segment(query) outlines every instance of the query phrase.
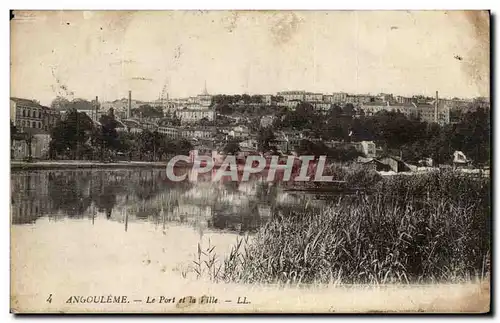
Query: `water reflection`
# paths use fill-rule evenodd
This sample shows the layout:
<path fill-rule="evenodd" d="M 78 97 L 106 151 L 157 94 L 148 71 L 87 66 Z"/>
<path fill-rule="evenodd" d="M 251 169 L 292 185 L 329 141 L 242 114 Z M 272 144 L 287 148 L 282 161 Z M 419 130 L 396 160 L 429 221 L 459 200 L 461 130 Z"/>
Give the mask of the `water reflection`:
<path fill-rule="evenodd" d="M 125 231 L 133 222 L 146 221 L 158 228 L 165 228 L 170 222 L 182 223 L 195 227 L 202 234 L 204 230 L 227 230 L 240 233 L 254 231 L 277 212 L 282 212 L 306 203 L 304 195 L 293 195 L 285 192 L 275 183 L 269 183 L 254 177 L 250 182 L 234 182 L 223 180 L 217 184 L 209 180 L 172 182 L 167 179 L 165 171 L 160 169 L 141 170 L 53 170 L 31 171 L 13 171 L 11 175 L 11 209 L 12 223 L 16 225 L 34 223 L 39 217 L 47 217 L 51 220 L 72 219 L 90 219 L 93 223 L 97 217 L 123 223 Z M 317 201 L 312 204 L 308 202 L 309 206 L 323 207 L 326 201 Z"/>

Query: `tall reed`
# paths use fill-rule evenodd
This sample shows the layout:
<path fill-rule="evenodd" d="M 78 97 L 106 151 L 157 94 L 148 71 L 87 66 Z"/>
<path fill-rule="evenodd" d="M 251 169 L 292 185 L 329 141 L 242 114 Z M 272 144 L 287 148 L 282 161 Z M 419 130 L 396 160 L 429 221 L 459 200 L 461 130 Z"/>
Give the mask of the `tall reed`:
<path fill-rule="evenodd" d="M 374 284 L 405 283 L 461 282 L 484 277 L 490 272 L 490 180 L 469 177 L 452 171 L 445 171 L 413 176 L 397 176 L 381 179 L 374 184 L 374 194 L 359 196 L 355 199 L 343 199 L 324 210 L 311 212 L 307 206 L 278 213 L 249 241 L 239 241 L 220 266 L 213 280 L 249 283 L 366 283 Z"/>

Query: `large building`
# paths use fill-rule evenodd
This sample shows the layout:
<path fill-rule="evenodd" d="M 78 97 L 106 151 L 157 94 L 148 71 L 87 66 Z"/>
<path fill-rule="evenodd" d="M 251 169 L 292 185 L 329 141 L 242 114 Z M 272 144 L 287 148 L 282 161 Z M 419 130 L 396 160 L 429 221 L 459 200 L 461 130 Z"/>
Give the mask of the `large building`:
<path fill-rule="evenodd" d="M 384 102 L 367 102 L 362 104 L 361 103 L 361 108 L 366 115 L 373 115 L 381 111 L 400 112 L 409 117 L 415 116 L 414 117 L 418 116 L 418 110 L 416 105 L 411 103 L 409 104 L 404 104 Z"/>
<path fill-rule="evenodd" d="M 395 99 L 396 102 L 400 104 L 411 104 L 412 102 L 412 98 L 408 97 L 400 96 L 396 96 Z"/>
<path fill-rule="evenodd" d="M 323 94 L 321 93 L 314 93 L 306 92 L 305 95 L 304 100 L 307 102 L 319 102 L 323 101 Z"/>
<path fill-rule="evenodd" d="M 205 118 L 209 121 L 213 121 L 215 118 L 215 110 L 206 108 L 207 109 L 191 109 L 185 108 L 180 110 L 176 111 L 176 116 L 179 117 L 182 123 L 192 123 L 197 122 Z"/>
<path fill-rule="evenodd" d="M 19 136 L 27 136 L 24 138 L 32 138 L 28 141 L 22 140 L 13 140 L 11 148 L 11 159 L 22 159 L 27 157 L 31 154 L 32 158 L 42 159 L 47 158 L 49 154 L 50 134 L 51 129 L 55 126 L 60 119 L 60 113 L 56 110 L 43 106 L 32 100 L 12 97 L 10 100 L 10 115 L 11 121 L 16 127 Z"/>
<path fill-rule="evenodd" d="M 181 129 L 180 132 L 181 136 L 188 139 L 211 139 L 215 137 L 216 131 L 215 127 L 201 127 L 197 128 L 189 128 Z"/>
<path fill-rule="evenodd" d="M 284 91 L 276 93 L 278 96 L 282 96 L 284 100 L 284 102 L 295 101 L 304 101 L 305 99 L 306 92 L 304 91 Z"/>
<path fill-rule="evenodd" d="M 10 116 L 13 123 L 18 129 L 18 131 L 22 132 L 26 129 L 39 129 L 48 132 L 54 127 L 60 118 L 60 113 L 56 110 L 43 106 L 36 102 L 31 100 L 14 97 L 10 99 Z"/>
<path fill-rule="evenodd" d="M 347 100 L 347 93 L 341 92 L 335 92 L 337 93 L 332 93 L 332 96 L 331 103 L 345 103 Z"/>
<path fill-rule="evenodd" d="M 167 125 L 163 125 L 158 127 L 158 132 L 165 135 L 168 138 L 172 139 L 176 139 L 180 137 L 181 133 L 181 131 L 176 127 Z"/>
<path fill-rule="evenodd" d="M 273 103 L 272 100 L 273 96 L 270 94 L 264 94 L 263 96 L 262 94 L 262 99 L 263 103 L 267 105 L 271 105 Z"/>
<path fill-rule="evenodd" d="M 366 103 L 371 101 L 372 99 L 373 98 L 369 95 L 347 95 L 345 101 L 346 103 L 350 103 L 354 105 L 358 105 Z"/>
<path fill-rule="evenodd" d="M 332 105 L 331 103 L 323 102 L 312 102 L 313 107 L 316 112 L 322 113 L 326 113 L 330 110 Z"/>
<path fill-rule="evenodd" d="M 420 120 L 429 123 L 437 123 L 441 125 L 450 124 L 450 109 L 442 103 L 438 105 L 437 109 L 434 101 L 432 104 L 421 104 L 417 105 L 417 109 Z"/>

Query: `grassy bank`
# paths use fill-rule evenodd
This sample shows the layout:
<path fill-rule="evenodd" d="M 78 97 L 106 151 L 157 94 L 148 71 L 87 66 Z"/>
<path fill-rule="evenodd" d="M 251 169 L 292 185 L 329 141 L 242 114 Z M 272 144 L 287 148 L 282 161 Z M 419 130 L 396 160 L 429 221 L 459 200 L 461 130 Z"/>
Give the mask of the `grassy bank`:
<path fill-rule="evenodd" d="M 461 282 L 487 277 L 490 269 L 490 180 L 473 178 L 451 171 L 446 171 L 413 176 L 396 176 L 379 180 L 374 183 L 374 193 L 353 199 L 344 199 L 321 211 L 310 212 L 307 206 L 277 214 L 249 240 L 239 241 L 232 251 L 223 261 L 219 261 L 214 248 L 199 249 L 194 268 L 199 276 L 207 276 L 217 281 L 252 283 L 363 283 L 375 284 L 394 283 L 412 283 Z"/>

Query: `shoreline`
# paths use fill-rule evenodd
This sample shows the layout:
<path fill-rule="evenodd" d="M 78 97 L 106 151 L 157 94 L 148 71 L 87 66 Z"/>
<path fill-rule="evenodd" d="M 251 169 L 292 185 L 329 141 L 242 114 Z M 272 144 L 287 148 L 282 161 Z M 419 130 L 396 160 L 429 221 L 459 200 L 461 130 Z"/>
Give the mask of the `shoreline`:
<path fill-rule="evenodd" d="M 166 168 L 168 162 L 131 162 L 125 161 L 109 162 L 87 161 L 69 160 L 67 161 L 43 161 L 35 162 L 13 161 L 10 162 L 10 166 L 11 170 L 30 170 L 53 169 L 87 169 L 118 168 Z M 176 167 L 184 167 L 188 165 L 180 165 Z"/>

